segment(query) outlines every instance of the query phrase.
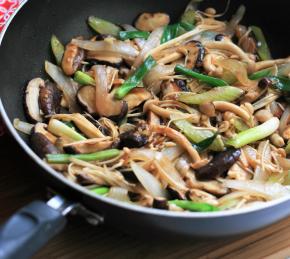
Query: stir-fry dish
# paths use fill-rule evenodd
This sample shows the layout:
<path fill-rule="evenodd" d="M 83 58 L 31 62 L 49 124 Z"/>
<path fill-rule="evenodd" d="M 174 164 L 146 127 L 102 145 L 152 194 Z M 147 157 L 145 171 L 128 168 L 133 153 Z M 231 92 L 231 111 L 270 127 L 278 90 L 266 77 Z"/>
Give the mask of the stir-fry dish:
<path fill-rule="evenodd" d="M 93 193 L 141 206 L 174 211 L 208 212 L 259 206 L 264 203 L 290 194 L 290 160 L 286 157 L 290 152 L 290 108 L 288 99 L 290 88 L 290 58 L 273 59 L 261 27 L 241 25 L 246 7 L 240 6 L 230 21 L 222 21 L 222 15 L 210 7 L 202 11 L 197 9 L 198 1 L 191 1 L 179 20 L 173 22 L 167 13 L 142 13 L 132 25 L 126 24 L 118 25 L 94 16 L 88 17 L 88 23 L 95 35 L 87 39 L 81 36 L 75 37 L 64 46 L 54 34 L 51 39 L 51 46 L 55 59 L 51 62 L 45 60 L 45 70 L 49 79 L 35 78 L 29 82 L 25 91 L 24 106 L 29 123 L 15 119 L 14 126 L 20 131 L 30 135 L 30 143 L 35 152 L 53 168 L 71 181 L 78 183 Z"/>

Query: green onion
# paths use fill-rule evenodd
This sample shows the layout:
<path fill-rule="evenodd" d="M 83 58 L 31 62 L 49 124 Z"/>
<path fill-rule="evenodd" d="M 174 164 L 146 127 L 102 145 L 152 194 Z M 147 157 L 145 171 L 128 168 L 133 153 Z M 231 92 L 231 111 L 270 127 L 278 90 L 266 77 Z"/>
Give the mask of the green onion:
<path fill-rule="evenodd" d="M 236 148 L 240 148 L 246 145 L 263 139 L 271 135 L 279 128 L 279 124 L 280 122 L 278 118 L 275 117 L 256 127 L 252 128 L 249 129 L 238 134 L 234 137 L 226 142 L 227 145 L 233 146 Z"/>
<path fill-rule="evenodd" d="M 269 48 L 262 30 L 259 27 L 255 26 L 251 26 L 252 31 L 257 41 L 258 50 L 257 50 L 259 57 L 263 60 L 271 60 L 272 58 Z"/>
<path fill-rule="evenodd" d="M 290 154 L 290 140 L 285 148 L 285 151 L 287 155 Z"/>
<path fill-rule="evenodd" d="M 73 158 L 89 162 L 92 161 L 98 161 L 110 159 L 119 155 L 120 155 L 121 151 L 117 149 L 111 149 L 107 150 L 101 151 L 95 153 L 87 154 L 69 155 L 71 154 L 50 154 L 46 155 L 46 160 L 47 158 L 48 163 L 57 164 L 65 164 L 70 163 L 70 159 Z"/>
<path fill-rule="evenodd" d="M 245 124 L 243 120 L 239 118 L 235 118 L 233 119 L 233 123 L 234 127 L 239 131 L 237 132 L 241 132 L 249 129 L 249 127 Z"/>
<path fill-rule="evenodd" d="M 198 129 L 191 124 L 191 123 L 186 120 L 175 120 L 173 122 L 176 127 L 193 143 L 199 143 L 202 141 L 212 137 L 215 135 L 212 131 L 208 130 Z M 210 150 L 217 151 L 223 151 L 224 149 L 224 144 L 220 136 L 217 136 L 209 147 Z"/>
<path fill-rule="evenodd" d="M 211 205 L 207 203 L 199 203 L 186 200 L 172 200 L 167 203 L 172 204 L 173 204 L 185 210 L 191 211 L 194 212 L 210 212 L 219 211 L 219 208 L 215 206 Z"/>
<path fill-rule="evenodd" d="M 115 98 L 119 99 L 123 99 L 130 91 L 138 86 L 149 71 L 157 64 L 153 57 L 149 55 L 141 66 L 136 70 L 134 74 L 125 81 L 123 85 L 122 85 L 117 89 L 115 94 Z"/>
<path fill-rule="evenodd" d="M 125 40 L 138 38 L 142 38 L 147 40 L 150 35 L 150 33 L 149 32 L 141 31 L 120 31 L 119 34 L 119 38 L 124 41 Z"/>
<path fill-rule="evenodd" d="M 178 101 L 188 104 L 194 104 L 199 105 L 207 102 L 220 101 L 226 101 L 231 102 L 239 98 L 244 92 L 242 89 L 235 87 L 230 86 L 226 86 L 224 87 L 218 87 L 206 92 L 199 94 L 191 93 L 193 92 L 182 93 L 178 95 Z"/>
<path fill-rule="evenodd" d="M 202 141 L 195 144 L 192 144 L 193 147 L 200 153 L 204 151 L 210 147 L 213 143 L 217 137 L 218 135 L 217 131 L 213 136 L 206 139 Z"/>
<path fill-rule="evenodd" d="M 180 20 L 181 23 L 184 23 L 194 26 L 196 22 L 195 15 L 196 14 L 195 10 L 188 10 L 184 12 Z"/>
<path fill-rule="evenodd" d="M 89 26 L 97 32 L 101 34 L 108 34 L 116 37 L 118 36 L 121 28 L 112 23 L 108 21 L 99 18 L 97 17 L 91 16 L 88 18 L 88 22 Z"/>
<path fill-rule="evenodd" d="M 160 41 L 161 45 L 162 44 L 171 40 L 179 36 L 179 34 L 181 27 L 179 23 L 174 24 L 170 25 L 169 25 L 164 28 L 164 31 Z"/>
<path fill-rule="evenodd" d="M 280 77 L 282 76 L 277 77 L 273 76 L 272 77 L 268 77 L 269 80 L 271 80 L 271 85 L 276 88 L 282 91 L 286 91 L 289 92 L 290 90 L 290 79 L 286 77 Z"/>
<path fill-rule="evenodd" d="M 51 40 L 51 45 L 52 51 L 54 55 L 56 61 L 59 66 L 61 64 L 64 53 L 65 50 L 63 45 L 55 35 L 52 35 Z"/>
<path fill-rule="evenodd" d="M 111 188 L 105 187 L 97 187 L 89 190 L 92 192 L 93 192 L 98 195 L 104 195 L 108 193 L 110 189 Z"/>
<path fill-rule="evenodd" d="M 75 131 L 75 130 L 68 126 L 64 123 L 60 121 L 55 119 L 51 119 L 48 125 L 48 131 L 57 136 L 63 137 L 67 137 L 73 140 L 78 141 L 86 140 L 86 138 L 82 135 Z"/>
<path fill-rule="evenodd" d="M 273 66 L 272 68 L 269 68 L 261 70 L 250 75 L 249 78 L 251 80 L 257 80 L 262 78 L 267 77 L 271 75 L 273 70 Z"/>
<path fill-rule="evenodd" d="M 224 86 L 228 86 L 228 83 L 221 79 L 205 75 L 191 70 L 181 65 L 177 65 L 175 68 L 175 72 L 185 75 L 189 77 L 195 78 L 210 85 L 214 87 Z"/>
<path fill-rule="evenodd" d="M 95 80 L 89 75 L 88 74 L 81 71 L 77 71 L 74 76 L 74 81 L 75 81 L 80 84 L 83 85 L 95 85 Z"/>

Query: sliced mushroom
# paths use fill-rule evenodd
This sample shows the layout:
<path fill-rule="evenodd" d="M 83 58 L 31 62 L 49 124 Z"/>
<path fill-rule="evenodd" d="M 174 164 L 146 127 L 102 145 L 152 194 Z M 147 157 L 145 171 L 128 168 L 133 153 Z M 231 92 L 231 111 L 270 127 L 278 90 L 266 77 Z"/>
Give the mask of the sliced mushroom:
<path fill-rule="evenodd" d="M 95 89 L 96 88 L 90 85 L 88 85 L 82 87 L 78 90 L 77 97 L 79 104 L 90 114 L 96 114 Z"/>
<path fill-rule="evenodd" d="M 42 122 L 43 120 L 40 110 L 39 101 L 39 97 L 40 87 L 45 87 L 45 83 L 43 79 L 39 78 L 35 78 L 30 81 L 27 86 L 25 92 L 25 98 L 24 103 L 27 119 L 32 122 Z"/>
<path fill-rule="evenodd" d="M 170 199 L 175 200 L 173 199 L 186 200 L 186 197 L 184 193 L 170 186 L 168 186 L 167 188 L 168 194 L 169 192 Z"/>
<path fill-rule="evenodd" d="M 152 207 L 157 209 L 168 210 L 169 208 L 169 206 L 167 200 L 165 198 L 157 197 L 159 198 L 154 198 L 153 202 Z"/>
<path fill-rule="evenodd" d="M 120 135 L 120 147 L 137 148 L 139 148 L 145 146 L 148 142 L 148 138 L 147 136 L 142 134 L 137 130 L 138 131 L 129 131 L 125 132 Z"/>
<path fill-rule="evenodd" d="M 57 88 L 55 84 L 49 81 L 45 81 L 45 85 L 40 85 L 39 98 L 39 102 L 40 108 L 42 112 L 45 116 L 50 116 L 59 113 L 60 109 L 61 98 L 62 96 L 61 91 Z"/>
<path fill-rule="evenodd" d="M 97 65 L 92 68 L 94 70 L 95 74 L 95 79 L 96 83 L 95 94 L 96 94 L 95 99 L 96 111 L 99 116 L 108 117 L 112 117 L 116 120 L 117 120 L 125 116 L 128 110 L 128 106 L 126 102 L 117 100 L 114 97 L 114 93 L 109 93 L 110 84 L 108 79 L 110 76 L 108 73 L 108 68 L 107 70 L 105 66 L 99 65 Z"/>
<path fill-rule="evenodd" d="M 102 54 L 94 52 L 88 51 L 87 56 L 86 62 L 90 63 L 89 64 L 89 67 L 91 67 L 95 65 L 106 65 L 111 66 L 116 68 L 120 68 L 122 66 L 123 62 L 123 61 L 122 57 L 114 55 Z"/>
<path fill-rule="evenodd" d="M 98 138 L 90 139 L 82 141 L 75 142 L 64 145 L 63 148 L 66 153 L 75 154 L 87 154 L 92 153 L 110 148 L 112 146 L 113 142 L 110 137 L 106 137 L 104 138 Z"/>
<path fill-rule="evenodd" d="M 81 65 L 81 61 L 83 61 L 84 57 L 84 50 L 75 45 L 76 44 L 69 43 L 66 47 L 62 61 L 62 68 L 65 74 L 69 76 L 73 75 L 80 67 Z"/>
<path fill-rule="evenodd" d="M 54 145 L 56 141 L 56 137 L 50 133 L 44 128 L 48 125 L 41 123 L 37 123 L 35 127 L 33 128 L 32 133 L 30 139 L 32 149 L 34 150 L 36 154 L 42 158 L 43 158 L 48 154 L 56 154 L 60 153 L 57 147 Z"/>
<path fill-rule="evenodd" d="M 205 55 L 205 49 L 201 42 L 193 40 L 180 47 L 180 51 L 186 51 L 187 57 L 186 67 L 190 69 L 203 67 L 202 66 Z"/>
<path fill-rule="evenodd" d="M 138 18 L 136 22 L 135 21 L 135 26 L 138 30 L 151 32 L 152 31 L 160 27 L 167 26 L 170 22 L 170 18 L 168 14 L 164 13 L 142 13 Z"/>
<path fill-rule="evenodd" d="M 129 94 L 124 98 L 124 101 L 126 101 L 128 105 L 128 109 L 131 110 L 138 106 L 142 103 L 148 100 L 152 97 L 151 93 L 144 88 L 136 88 L 132 90 L 131 90 Z"/>

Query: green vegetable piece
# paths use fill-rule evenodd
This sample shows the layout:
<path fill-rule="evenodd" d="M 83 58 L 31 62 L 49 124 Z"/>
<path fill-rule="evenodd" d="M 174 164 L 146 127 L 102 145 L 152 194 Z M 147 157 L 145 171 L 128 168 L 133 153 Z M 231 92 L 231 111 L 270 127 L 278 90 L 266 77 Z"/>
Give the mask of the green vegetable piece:
<path fill-rule="evenodd" d="M 176 127 L 193 143 L 199 143 L 205 140 L 214 136 L 213 132 L 209 130 L 197 129 L 191 123 L 186 120 L 175 120 L 173 122 Z M 210 150 L 215 151 L 223 151 L 224 149 L 224 144 L 219 134 L 214 140 L 212 144 L 209 147 Z"/>
<path fill-rule="evenodd" d="M 65 49 L 63 45 L 55 35 L 52 35 L 51 40 L 51 45 L 52 51 L 54 55 L 56 61 L 59 66 L 61 64 Z"/>
<path fill-rule="evenodd" d="M 119 27 L 114 24 L 110 22 L 99 18 L 94 16 L 90 16 L 88 19 L 88 23 L 90 27 L 96 31 L 97 33 L 104 34 L 108 34 L 116 37 L 118 36 L 120 31 L 120 27 Z"/>
<path fill-rule="evenodd" d="M 196 22 L 195 15 L 196 14 L 195 10 L 186 10 L 183 14 L 180 20 L 181 23 L 185 23 L 193 26 L 193 24 L 194 26 Z"/>
<path fill-rule="evenodd" d="M 270 78 L 273 87 L 274 87 L 282 91 L 285 91 L 289 92 L 290 90 L 290 79 L 285 77 L 278 77 L 272 76 L 274 77 L 268 77 L 269 80 Z"/>
<path fill-rule="evenodd" d="M 195 27 L 195 26 L 189 23 L 185 22 L 180 22 L 180 26 L 186 31 L 190 31 L 194 29 Z"/>
<path fill-rule="evenodd" d="M 217 137 L 218 135 L 217 131 L 213 136 L 206 139 L 196 144 L 192 144 L 193 147 L 200 153 L 204 151 L 210 147 L 213 143 Z"/>
<path fill-rule="evenodd" d="M 220 101 L 226 101 L 231 102 L 239 98 L 244 92 L 242 89 L 235 87 L 230 86 L 227 86 L 223 87 L 218 87 L 206 92 L 199 94 L 195 94 L 191 92 L 185 92 L 178 95 L 178 100 L 184 103 L 189 104 L 194 104 L 199 105 L 207 102 Z"/>
<path fill-rule="evenodd" d="M 170 25 L 169 25 L 165 27 L 163 34 L 160 41 L 161 44 L 165 43 L 177 37 L 178 35 L 179 37 L 179 32 L 181 28 L 180 24 L 178 23 Z"/>
<path fill-rule="evenodd" d="M 85 161 L 89 162 L 90 161 L 98 161 L 105 160 L 118 156 L 121 152 L 120 150 L 116 149 L 110 149 L 108 150 L 100 151 L 95 153 L 87 154 L 69 155 L 71 154 L 50 154 L 46 155 L 47 162 L 53 164 L 65 164 L 70 163 L 70 158 L 74 158 Z"/>
<path fill-rule="evenodd" d="M 252 26 L 249 28 L 251 28 L 257 41 L 258 50 L 257 50 L 259 57 L 263 60 L 271 60 L 272 58 L 271 53 L 269 48 L 262 30 L 258 27 L 256 26 Z"/>
<path fill-rule="evenodd" d="M 150 35 L 150 33 L 149 32 L 141 31 L 120 31 L 119 34 L 119 38 L 124 41 L 125 40 L 138 38 L 142 38 L 147 40 Z"/>
<path fill-rule="evenodd" d="M 233 119 L 233 123 L 234 127 L 239 131 L 237 132 L 241 132 L 249 129 L 249 127 L 245 124 L 243 120 L 239 118 L 235 118 Z"/>
<path fill-rule="evenodd" d="M 228 83 L 221 79 L 205 75 L 191 70 L 181 65 L 177 65 L 175 68 L 175 72 L 185 75 L 189 77 L 195 78 L 210 85 L 214 87 L 224 86 L 228 86 Z"/>
<path fill-rule="evenodd" d="M 252 80 L 256 80 L 266 77 L 270 76 L 272 73 L 273 68 L 266 68 L 268 69 L 264 69 L 254 73 L 249 76 L 249 79 Z"/>
<path fill-rule="evenodd" d="M 55 119 L 51 119 L 48 125 L 48 130 L 53 134 L 57 136 L 64 136 L 76 141 L 79 141 L 86 140 L 86 138 L 84 136 L 77 132 L 69 126 L 64 123 L 60 121 Z"/>
<path fill-rule="evenodd" d="M 234 146 L 236 148 L 240 148 L 246 145 L 263 139 L 271 135 L 278 129 L 280 121 L 277 117 L 275 117 L 258 126 L 244 131 L 239 133 L 233 138 L 227 141 L 226 144 L 230 146 Z"/>
<path fill-rule="evenodd" d="M 97 187 L 89 190 L 92 192 L 93 192 L 98 195 L 104 195 L 108 193 L 110 189 L 111 188 L 105 187 Z"/>
<path fill-rule="evenodd" d="M 81 71 L 77 71 L 74 76 L 74 81 L 82 85 L 93 85 L 94 87 L 95 83 L 95 80 L 89 75 L 88 74 Z"/>
<path fill-rule="evenodd" d="M 285 148 L 285 151 L 287 155 L 290 154 L 290 140 Z"/>
<path fill-rule="evenodd" d="M 172 204 L 173 204 L 185 210 L 191 211 L 194 212 L 212 212 L 221 210 L 218 207 L 211 205 L 207 203 L 199 203 L 186 200 L 172 200 L 167 203 Z"/>
<path fill-rule="evenodd" d="M 116 90 L 115 94 L 115 98 L 119 99 L 123 99 L 130 91 L 138 86 L 149 71 L 157 64 L 156 62 L 151 55 L 149 55 L 141 66 L 136 70 L 134 74 L 125 81 L 123 85 L 122 85 Z"/>

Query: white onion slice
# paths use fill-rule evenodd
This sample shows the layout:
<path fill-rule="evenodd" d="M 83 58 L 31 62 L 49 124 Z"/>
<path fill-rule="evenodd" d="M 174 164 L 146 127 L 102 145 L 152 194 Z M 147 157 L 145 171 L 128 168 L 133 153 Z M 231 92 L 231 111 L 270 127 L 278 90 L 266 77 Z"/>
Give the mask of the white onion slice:
<path fill-rule="evenodd" d="M 61 69 L 57 66 L 47 61 L 45 63 L 45 69 L 47 73 L 56 83 L 58 87 L 63 93 L 65 98 L 68 103 L 69 107 L 69 111 L 72 113 L 80 112 L 80 108 L 78 104 L 77 103 L 76 97 L 79 86 L 79 85 L 70 78 L 64 75 L 64 74 Z"/>
<path fill-rule="evenodd" d="M 227 180 L 223 180 L 223 184 L 227 187 L 233 189 L 246 191 L 252 193 L 258 193 L 263 195 L 271 199 L 275 199 L 290 195 L 290 190 L 289 190 L 284 186 L 278 183 L 266 183 L 255 181 L 249 181 Z"/>
<path fill-rule="evenodd" d="M 109 193 L 108 192 L 107 197 L 109 197 L 113 199 L 126 202 L 130 202 L 130 200 L 128 194 L 128 190 L 120 187 L 111 187 Z"/>
<path fill-rule="evenodd" d="M 135 58 L 138 54 L 139 53 L 137 49 L 136 49 L 129 43 L 113 39 L 109 40 L 99 41 L 94 41 L 82 40 L 74 39 L 73 38 L 72 43 L 83 49 L 96 52 L 97 53 L 104 53 L 104 52 L 123 57 L 124 58 Z"/>
<path fill-rule="evenodd" d="M 160 182 L 151 174 L 147 171 L 137 164 L 133 162 L 131 162 L 131 167 L 133 171 L 137 178 L 146 190 L 155 198 L 159 197 L 163 197 L 165 198 L 167 197 L 166 192 L 162 187 Z"/>
<path fill-rule="evenodd" d="M 30 135 L 31 133 L 31 131 L 34 126 L 35 125 L 25 122 L 21 121 L 20 119 L 16 118 L 15 120 L 14 118 L 13 124 L 15 128 L 16 129 L 21 132 L 25 134 Z"/>
<path fill-rule="evenodd" d="M 141 50 L 144 46 L 146 42 L 146 40 L 141 38 L 135 38 L 134 41 Z M 131 25 L 127 24 L 123 24 L 122 27 L 127 31 L 137 31 L 137 29 Z"/>
<path fill-rule="evenodd" d="M 135 60 L 133 66 L 133 67 L 137 68 L 141 65 L 145 58 L 147 54 L 148 53 L 153 49 L 160 45 L 160 41 L 163 34 L 164 28 L 162 27 L 155 29 L 150 35 L 148 39 L 142 49 L 138 56 Z"/>

